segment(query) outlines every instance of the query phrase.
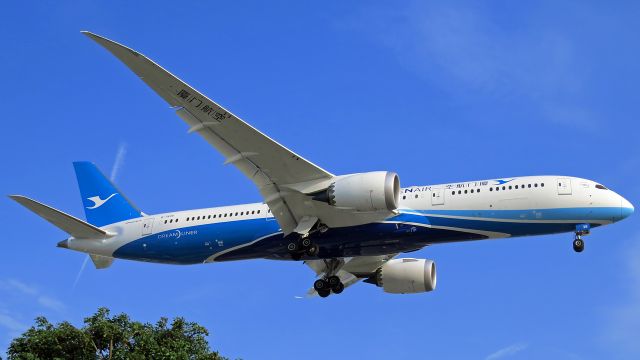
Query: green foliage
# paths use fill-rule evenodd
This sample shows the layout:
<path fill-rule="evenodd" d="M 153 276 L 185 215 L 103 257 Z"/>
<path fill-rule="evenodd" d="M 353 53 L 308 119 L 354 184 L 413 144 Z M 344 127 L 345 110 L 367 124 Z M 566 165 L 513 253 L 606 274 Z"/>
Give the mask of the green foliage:
<path fill-rule="evenodd" d="M 224 360 L 217 352 L 211 352 L 206 338 L 208 330 L 195 322 L 188 322 L 180 317 L 174 319 L 170 324 L 167 318 L 161 318 L 156 324 L 142 323 L 133 321 L 125 314 L 110 316 L 110 310 L 101 307 L 95 314 L 85 319 L 83 328 L 78 329 L 66 321 L 54 326 L 45 317 L 38 317 L 34 326 L 11 342 L 8 352 L 8 360 L 57 359 L 167 359 Z"/>

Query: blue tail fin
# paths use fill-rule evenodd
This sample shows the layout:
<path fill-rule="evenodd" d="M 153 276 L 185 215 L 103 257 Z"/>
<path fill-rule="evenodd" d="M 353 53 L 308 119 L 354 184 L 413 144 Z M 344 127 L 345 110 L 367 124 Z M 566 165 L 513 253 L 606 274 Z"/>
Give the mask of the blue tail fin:
<path fill-rule="evenodd" d="M 78 183 L 83 201 L 84 209 L 86 216 L 88 222 L 96 226 L 102 226 L 134 218 L 141 217 L 142 213 L 133 205 L 128 200 L 114 185 L 110 180 L 106 178 L 94 164 L 90 162 L 73 162 Z"/>

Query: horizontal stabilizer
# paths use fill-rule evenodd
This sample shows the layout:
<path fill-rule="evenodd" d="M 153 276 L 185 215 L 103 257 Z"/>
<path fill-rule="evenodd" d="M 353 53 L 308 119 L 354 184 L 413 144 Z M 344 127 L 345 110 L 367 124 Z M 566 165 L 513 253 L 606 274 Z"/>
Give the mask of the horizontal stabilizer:
<path fill-rule="evenodd" d="M 77 218 L 58 210 L 29 198 L 21 195 L 10 195 L 9 197 L 49 222 L 77 239 L 106 239 L 113 235 L 103 230 Z"/>
<path fill-rule="evenodd" d="M 107 268 L 111 266 L 115 258 L 99 255 L 90 254 L 91 259 L 93 262 L 96 269 L 102 269 Z"/>

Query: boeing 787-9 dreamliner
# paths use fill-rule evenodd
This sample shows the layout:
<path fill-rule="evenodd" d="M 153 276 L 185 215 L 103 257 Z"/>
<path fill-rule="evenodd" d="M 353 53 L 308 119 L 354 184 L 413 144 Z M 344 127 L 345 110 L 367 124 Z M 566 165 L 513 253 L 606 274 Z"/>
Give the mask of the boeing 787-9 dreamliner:
<path fill-rule="evenodd" d="M 573 233 L 573 250 L 580 253 L 584 248 L 583 237 L 594 228 L 620 221 L 634 212 L 632 204 L 617 193 L 594 181 L 570 176 L 529 176 L 433 185 L 401 187 L 397 173 L 386 171 L 335 175 L 298 155 L 254 128 L 138 52 L 113 41 L 89 32 L 82 32 L 118 58 L 170 105 L 188 127 L 188 132 L 199 134 L 225 157 L 225 164 L 235 165 L 259 190 L 263 202 L 147 215 L 136 208 L 91 162 L 78 162 L 74 165 L 86 216 L 85 221 L 23 196 L 11 195 L 13 199 L 69 234 L 58 246 L 89 254 L 97 268 L 108 268 L 115 258 L 169 264 L 199 264 L 233 260 L 264 259 L 303 261 L 316 273 L 317 278 L 308 294 L 324 297 L 340 293 L 347 287 L 361 280 L 378 286 L 388 293 L 418 293 L 432 291 L 436 286 L 436 265 L 431 259 L 397 258 L 399 254 L 442 243 L 560 233 Z"/>

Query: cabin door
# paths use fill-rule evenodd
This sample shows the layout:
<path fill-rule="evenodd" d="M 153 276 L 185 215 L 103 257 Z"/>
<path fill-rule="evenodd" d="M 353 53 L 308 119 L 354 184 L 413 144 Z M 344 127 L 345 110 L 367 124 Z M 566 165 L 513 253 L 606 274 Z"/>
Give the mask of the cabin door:
<path fill-rule="evenodd" d="M 570 178 L 558 178 L 557 181 L 557 186 L 558 194 L 561 195 L 572 195 L 571 182 Z"/>
<path fill-rule="evenodd" d="M 143 236 L 147 235 L 151 235 L 152 233 L 153 222 L 154 218 L 146 217 L 144 217 L 142 221 L 142 234 Z"/>

